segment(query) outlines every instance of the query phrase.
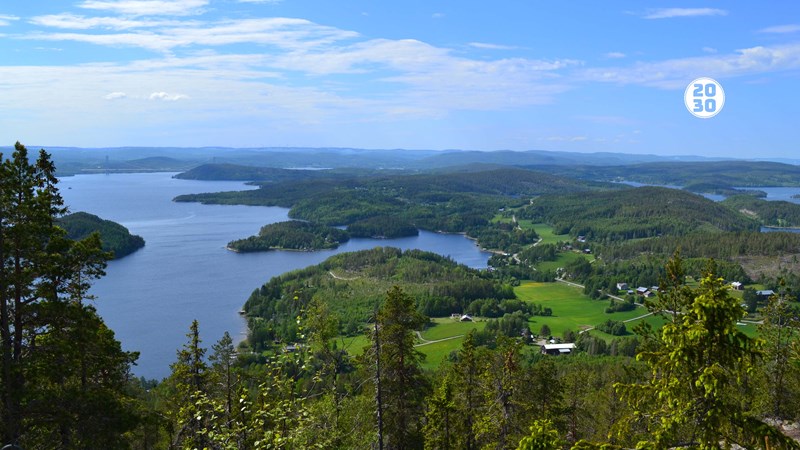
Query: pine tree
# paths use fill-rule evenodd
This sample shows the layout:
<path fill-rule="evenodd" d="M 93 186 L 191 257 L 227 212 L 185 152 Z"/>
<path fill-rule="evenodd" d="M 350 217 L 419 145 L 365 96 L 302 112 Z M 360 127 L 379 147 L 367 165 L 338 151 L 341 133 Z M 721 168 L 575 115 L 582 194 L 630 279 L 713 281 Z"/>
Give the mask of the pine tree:
<path fill-rule="evenodd" d="M 56 226 L 56 219 L 67 212 L 56 185 L 55 168 L 48 153 L 42 149 L 33 163 L 24 145 L 17 143 L 10 159 L 0 157 L 0 434 L 1 444 L 14 443 L 33 448 L 57 445 L 63 448 L 124 448 L 122 435 L 137 424 L 134 401 L 125 393 L 129 368 L 137 355 L 124 352 L 92 308 L 83 304 L 92 281 L 102 275 L 109 255 L 101 251 L 99 237 L 95 235 L 77 243 L 65 238 L 65 231 Z"/>
<path fill-rule="evenodd" d="M 401 450 L 422 447 L 421 420 L 424 414 L 424 399 L 428 389 L 427 382 L 422 372 L 420 365 L 424 355 L 414 348 L 415 338 L 413 333 L 425 323 L 426 318 L 416 310 L 414 300 L 396 286 L 387 292 L 386 299 L 377 316 L 377 322 L 381 369 L 379 378 L 381 410 L 385 448 Z"/>
<path fill-rule="evenodd" d="M 687 447 L 705 449 L 728 448 L 733 442 L 748 448 L 798 448 L 799 446 L 773 428 L 763 423 L 745 407 L 746 399 L 753 393 L 746 382 L 761 352 L 759 342 L 738 330 L 736 324 L 744 315 L 744 310 L 736 299 L 731 297 L 721 278 L 715 277 L 713 263 L 707 269 L 699 287 L 693 290 L 681 284 L 681 277 L 673 277 L 667 292 L 662 293 L 671 308 L 672 321 L 665 324 L 660 333 L 660 347 L 639 353 L 636 358 L 648 363 L 651 371 L 650 379 L 644 384 L 622 384 L 617 386 L 624 399 L 630 403 L 630 416 L 620 422 L 620 439 L 629 438 L 630 425 L 642 425 L 647 432 L 642 442 L 638 444 L 641 448 Z M 668 264 L 668 273 L 680 274 L 679 261 Z"/>

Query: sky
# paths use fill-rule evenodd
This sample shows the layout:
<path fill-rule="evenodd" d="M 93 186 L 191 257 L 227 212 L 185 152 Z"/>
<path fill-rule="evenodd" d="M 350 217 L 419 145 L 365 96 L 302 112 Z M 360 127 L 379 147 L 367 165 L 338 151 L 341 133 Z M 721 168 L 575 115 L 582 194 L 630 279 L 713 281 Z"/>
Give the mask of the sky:
<path fill-rule="evenodd" d="M 131 146 L 322 147 L 499 150 L 540 150 L 759 158 L 797 158 L 800 152 L 800 2 L 705 1 L 689 2 L 499 0 L 495 1 L 241 0 L 52 0 L 0 2 L 0 145 L 103 147 Z M 725 104 L 715 117 L 704 119 L 691 115 L 684 103 L 684 89 L 700 76 L 714 78 L 725 91 Z"/>

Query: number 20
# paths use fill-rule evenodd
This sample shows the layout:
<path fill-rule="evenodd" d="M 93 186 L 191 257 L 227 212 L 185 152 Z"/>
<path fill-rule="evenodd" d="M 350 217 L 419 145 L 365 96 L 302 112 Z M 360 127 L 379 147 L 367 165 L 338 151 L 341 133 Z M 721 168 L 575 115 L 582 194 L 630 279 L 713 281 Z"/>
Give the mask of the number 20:
<path fill-rule="evenodd" d="M 710 97 L 714 97 L 716 94 L 716 85 L 712 83 L 709 83 L 705 85 L 697 83 L 699 84 L 694 84 L 695 90 L 694 88 L 693 95 L 695 97 L 702 97 L 705 93 L 705 96 Z"/>

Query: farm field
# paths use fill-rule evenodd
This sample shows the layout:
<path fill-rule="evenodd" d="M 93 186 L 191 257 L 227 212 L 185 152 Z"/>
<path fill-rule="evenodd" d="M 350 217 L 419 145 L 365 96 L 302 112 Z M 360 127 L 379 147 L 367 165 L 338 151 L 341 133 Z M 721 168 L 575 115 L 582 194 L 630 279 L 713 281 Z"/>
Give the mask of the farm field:
<path fill-rule="evenodd" d="M 529 322 L 531 330 L 535 333 L 545 324 L 550 328 L 552 336 L 561 336 L 565 330 L 572 330 L 576 332 L 594 326 L 609 319 L 622 321 L 638 317 L 648 313 L 646 309 L 639 307 L 632 311 L 620 312 L 609 314 L 604 311 L 609 304 L 609 300 L 593 300 L 584 295 L 580 289 L 563 283 L 552 283 L 526 282 L 515 288 L 515 292 L 520 299 L 540 304 L 553 310 L 553 315 L 548 317 L 540 316 L 533 316 Z"/>

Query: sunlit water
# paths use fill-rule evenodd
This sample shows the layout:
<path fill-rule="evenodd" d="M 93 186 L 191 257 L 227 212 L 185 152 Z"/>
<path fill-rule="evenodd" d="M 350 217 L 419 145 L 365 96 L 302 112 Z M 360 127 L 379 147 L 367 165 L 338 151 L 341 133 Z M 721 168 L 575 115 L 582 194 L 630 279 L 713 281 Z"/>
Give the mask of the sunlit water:
<path fill-rule="evenodd" d="M 459 262 L 475 268 L 485 268 L 489 255 L 463 236 L 422 232 L 416 237 L 385 240 L 354 239 L 334 250 L 315 252 L 273 252 L 238 254 L 225 250 L 228 241 L 256 234 L 262 225 L 288 219 L 288 209 L 273 207 L 227 206 L 171 202 L 179 194 L 250 189 L 240 182 L 210 182 L 173 179 L 169 173 L 143 174 L 82 175 L 62 178 L 59 187 L 71 211 L 85 211 L 122 224 L 145 239 L 146 246 L 133 254 L 109 263 L 106 276 L 98 281 L 92 289 L 97 309 L 126 350 L 142 352 L 133 373 L 148 378 L 161 378 L 167 375 L 193 319 L 198 319 L 204 346 L 209 347 L 227 331 L 235 338 L 242 339 L 246 327 L 238 312 L 251 292 L 272 277 L 288 271 L 320 263 L 333 254 L 382 246 L 392 246 L 404 249 L 418 248 L 449 256 Z"/>

